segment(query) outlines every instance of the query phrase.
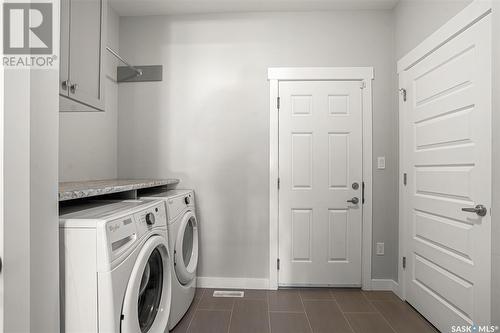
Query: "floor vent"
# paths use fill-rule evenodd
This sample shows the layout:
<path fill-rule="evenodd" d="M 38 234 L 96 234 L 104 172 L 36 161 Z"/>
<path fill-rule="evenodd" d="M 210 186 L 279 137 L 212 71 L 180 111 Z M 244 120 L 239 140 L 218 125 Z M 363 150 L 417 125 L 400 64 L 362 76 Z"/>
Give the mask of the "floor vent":
<path fill-rule="evenodd" d="M 242 291 L 227 291 L 215 290 L 213 293 L 213 297 L 235 297 L 240 298 L 244 297 L 244 292 Z"/>

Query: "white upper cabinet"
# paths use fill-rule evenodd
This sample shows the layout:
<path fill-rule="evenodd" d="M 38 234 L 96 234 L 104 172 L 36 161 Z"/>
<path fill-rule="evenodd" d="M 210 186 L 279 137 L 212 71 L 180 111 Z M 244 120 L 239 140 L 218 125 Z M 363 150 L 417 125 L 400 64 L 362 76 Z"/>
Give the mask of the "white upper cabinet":
<path fill-rule="evenodd" d="M 103 56 L 105 49 L 104 41 L 106 36 L 105 29 L 105 0 L 61 0 L 61 43 L 60 76 L 60 111 L 104 111 Z"/>

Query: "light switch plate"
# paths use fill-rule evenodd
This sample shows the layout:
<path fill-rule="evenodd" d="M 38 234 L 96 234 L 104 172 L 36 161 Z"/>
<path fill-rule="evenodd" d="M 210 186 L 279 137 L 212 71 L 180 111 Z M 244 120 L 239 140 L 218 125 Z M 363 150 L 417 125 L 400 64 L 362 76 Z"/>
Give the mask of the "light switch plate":
<path fill-rule="evenodd" d="M 376 254 L 379 255 L 384 255 L 385 251 L 384 246 L 385 248 L 385 244 L 382 242 L 378 242 L 380 243 L 376 243 Z"/>
<path fill-rule="evenodd" d="M 378 169 L 385 169 L 386 165 L 386 163 L 385 156 L 381 156 L 377 158 L 377 161 Z"/>

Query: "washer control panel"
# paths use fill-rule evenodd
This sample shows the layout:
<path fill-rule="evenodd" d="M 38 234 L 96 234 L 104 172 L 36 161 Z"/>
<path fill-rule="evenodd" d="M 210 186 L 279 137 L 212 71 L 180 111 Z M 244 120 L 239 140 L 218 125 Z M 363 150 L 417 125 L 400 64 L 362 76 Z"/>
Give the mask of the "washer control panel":
<path fill-rule="evenodd" d="M 124 252 L 145 234 L 154 228 L 166 226 L 166 212 L 164 202 L 158 202 L 157 204 L 141 211 L 133 215 L 128 216 L 106 223 L 106 230 L 112 259 L 116 258 Z"/>
<path fill-rule="evenodd" d="M 141 229 L 146 226 L 146 230 L 156 227 L 162 226 L 166 226 L 166 216 L 165 205 L 162 203 L 160 203 L 155 206 L 139 213 L 135 215 L 137 222 L 137 228 Z"/>

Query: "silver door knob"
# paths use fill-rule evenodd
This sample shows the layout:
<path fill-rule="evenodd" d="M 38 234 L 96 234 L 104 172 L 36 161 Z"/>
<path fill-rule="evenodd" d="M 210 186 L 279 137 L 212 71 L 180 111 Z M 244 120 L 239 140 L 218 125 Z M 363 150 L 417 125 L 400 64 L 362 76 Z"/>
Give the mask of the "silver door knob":
<path fill-rule="evenodd" d="M 352 199 L 346 201 L 349 203 L 355 204 L 355 205 L 359 203 L 359 199 L 357 197 L 353 197 Z"/>
<path fill-rule="evenodd" d="M 75 84 L 71 84 L 70 89 L 71 93 L 75 93 L 78 87 L 78 84 L 74 83 Z"/>
<path fill-rule="evenodd" d="M 473 208 L 462 208 L 461 210 L 465 212 L 468 212 L 475 213 L 479 216 L 485 216 L 487 213 L 487 208 L 483 205 L 477 205 Z"/>
<path fill-rule="evenodd" d="M 61 86 L 63 90 L 67 90 L 68 87 L 70 83 L 69 80 L 66 80 L 61 82 Z"/>

